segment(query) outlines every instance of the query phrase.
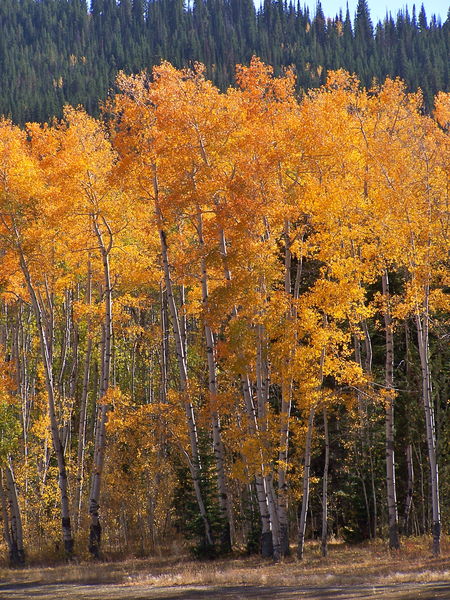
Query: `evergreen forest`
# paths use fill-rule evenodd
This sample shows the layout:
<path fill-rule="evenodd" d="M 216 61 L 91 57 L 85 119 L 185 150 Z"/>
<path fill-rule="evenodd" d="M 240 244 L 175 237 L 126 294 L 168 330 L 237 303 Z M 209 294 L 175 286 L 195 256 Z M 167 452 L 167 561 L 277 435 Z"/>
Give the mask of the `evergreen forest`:
<path fill-rule="evenodd" d="M 247 65 L 236 66 L 236 85 L 222 90 L 207 78 L 208 68 L 198 63 L 181 70 L 167 62 L 135 75 L 120 73 L 100 119 L 80 107 L 65 106 L 62 119 L 22 126 L 5 117 L 0 122 L 0 499 L 4 550 L 12 565 L 55 557 L 149 555 L 171 540 L 186 540 L 197 556 L 216 557 L 237 549 L 279 559 L 295 550 L 301 560 L 307 539 L 319 537 L 324 557 L 331 537 L 352 543 L 382 538 L 390 549 L 401 549 L 408 536 L 425 536 L 435 557 L 450 529 L 449 325 L 450 305 L 449 237 L 450 143 L 450 93 L 441 91 L 435 95 L 432 111 L 423 111 L 424 96 L 396 77 L 366 88 L 356 76 L 339 69 L 328 73 L 326 82 L 299 97 L 295 69 L 281 73 L 254 56 Z M 438 39 L 444 30 L 435 24 L 420 31 L 410 22 L 417 40 Z M 36 10 L 61 9 L 63 2 L 18 2 Z M 63 4 L 87 24 L 84 4 L 69 1 Z M 129 22 L 145 28 L 141 8 L 135 1 Z M 271 3 L 281 24 L 290 13 Z M 179 18 L 192 19 L 176 1 Z M 74 73 L 86 64 L 73 60 Z M 98 15 L 93 8 L 94 24 L 104 23 Z M 103 36 L 105 45 L 120 38 Z M 265 22 L 268 6 L 256 23 Z"/>
<path fill-rule="evenodd" d="M 248 64 L 252 55 L 256 55 L 280 72 L 283 67 L 295 65 L 298 89 L 306 90 L 324 84 L 328 70 L 342 68 L 357 75 L 365 86 L 370 87 L 374 79 L 382 84 L 387 76 L 403 78 L 409 91 L 423 90 L 426 109 L 431 110 L 434 95 L 439 91 L 449 91 L 450 20 L 443 22 L 418 6 L 395 15 L 388 14 L 382 23 L 372 23 L 366 0 L 359 0 L 355 16 L 345 13 L 326 18 L 319 2 L 314 15 L 293 0 L 265 0 L 260 10 L 256 10 L 252 0 L 95 0 L 29 0 L 2 0 L 0 4 L 0 113 L 10 116 L 14 122 L 46 121 L 54 116 L 61 117 L 63 104 L 83 105 L 90 114 L 98 116 L 98 102 L 106 98 L 119 70 L 129 73 L 151 68 L 166 59 L 179 68 L 188 67 L 199 61 L 205 65 L 207 75 L 222 91 L 234 83 L 235 64 Z"/>

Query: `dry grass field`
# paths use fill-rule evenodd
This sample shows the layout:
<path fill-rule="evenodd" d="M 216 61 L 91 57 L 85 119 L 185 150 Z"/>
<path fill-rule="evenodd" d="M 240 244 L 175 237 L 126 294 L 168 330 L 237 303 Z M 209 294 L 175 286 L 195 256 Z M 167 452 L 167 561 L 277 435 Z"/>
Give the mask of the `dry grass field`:
<path fill-rule="evenodd" d="M 131 600 L 176 599 L 180 600 L 213 599 L 233 600 L 248 598 L 295 600 L 299 599 L 322 600 L 338 599 L 343 600 L 373 598 L 380 600 L 450 600 L 450 542 L 447 537 L 443 543 L 443 551 L 440 558 L 433 558 L 429 550 L 430 539 L 406 539 L 400 552 L 389 552 L 381 541 L 350 547 L 339 543 L 330 544 L 329 558 L 322 559 L 317 544 L 309 543 L 304 561 L 300 562 L 293 557 L 276 564 L 257 557 L 238 556 L 207 562 L 194 561 L 187 556 L 162 556 L 145 559 L 130 559 L 119 562 L 97 563 L 81 562 L 76 564 L 49 566 L 35 566 L 15 571 L 4 568 L 0 570 L 0 599 L 5 600 L 26 600 L 35 598 L 42 600 Z"/>

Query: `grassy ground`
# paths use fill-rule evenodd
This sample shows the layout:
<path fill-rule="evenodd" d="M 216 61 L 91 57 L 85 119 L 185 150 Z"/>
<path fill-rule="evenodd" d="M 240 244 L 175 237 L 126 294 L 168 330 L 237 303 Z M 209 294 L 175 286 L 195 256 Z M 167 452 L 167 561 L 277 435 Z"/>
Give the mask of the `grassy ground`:
<path fill-rule="evenodd" d="M 234 556 L 229 558 L 206 562 L 194 561 L 187 556 L 129 559 L 121 562 L 95 563 L 81 562 L 77 564 L 38 567 L 34 566 L 18 571 L 0 570 L 0 598 L 13 600 L 37 598 L 47 600 L 60 598 L 77 599 L 127 599 L 134 600 L 160 598 L 187 599 L 277 598 L 289 600 L 296 598 L 326 599 L 335 598 L 348 599 L 352 598 L 405 599 L 413 600 L 439 598 L 450 600 L 450 541 L 444 539 L 441 558 L 432 558 L 429 548 L 431 540 L 419 539 L 406 539 L 400 552 L 389 552 L 384 543 L 378 542 L 355 546 L 349 546 L 339 543 L 330 544 L 329 558 L 322 559 L 317 544 L 309 543 L 304 561 L 299 562 L 294 556 L 277 564 L 257 557 Z"/>

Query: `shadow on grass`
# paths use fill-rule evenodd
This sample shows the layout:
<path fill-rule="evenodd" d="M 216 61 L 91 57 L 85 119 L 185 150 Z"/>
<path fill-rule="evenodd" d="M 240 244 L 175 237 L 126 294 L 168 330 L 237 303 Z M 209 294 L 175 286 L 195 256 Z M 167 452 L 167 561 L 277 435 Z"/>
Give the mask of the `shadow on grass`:
<path fill-rule="evenodd" d="M 301 587 L 285 586 L 273 587 L 260 587 L 238 586 L 199 590 L 187 590 L 154 597 L 169 600 L 242 600 L 246 599 L 259 600 L 363 600 L 376 598 L 378 600 L 450 600 L 450 583 L 443 582 L 430 584 L 398 584 L 394 586 L 384 586 L 380 585 L 372 586 L 330 587 Z M 129 600 L 140 600 L 144 598 L 149 600 L 151 596 L 140 596 Z"/>
<path fill-rule="evenodd" d="M 373 585 L 300 587 L 296 586 L 218 586 L 149 587 L 145 586 L 138 589 L 124 585 L 72 585 L 68 584 L 60 585 L 30 582 L 17 584 L 0 584 L 0 599 L 5 600 L 153 600 L 283 600 L 366 600 L 376 598 L 376 600 L 450 600 L 450 582 L 437 582 L 422 584 Z"/>

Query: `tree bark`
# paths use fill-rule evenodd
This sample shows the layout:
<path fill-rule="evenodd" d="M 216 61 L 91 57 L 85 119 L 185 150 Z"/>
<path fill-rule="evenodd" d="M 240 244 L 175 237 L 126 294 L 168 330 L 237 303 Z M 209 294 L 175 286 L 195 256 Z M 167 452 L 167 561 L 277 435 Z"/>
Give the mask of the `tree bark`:
<path fill-rule="evenodd" d="M 101 228 L 97 216 L 93 216 L 93 226 L 99 245 L 102 260 L 105 289 L 104 294 L 105 309 L 103 329 L 104 337 L 103 351 L 101 361 L 101 379 L 99 395 L 99 405 L 97 409 L 97 424 L 95 440 L 90 494 L 89 501 L 90 528 L 89 537 L 89 551 L 95 559 L 100 559 L 101 535 L 102 530 L 99 510 L 100 504 L 101 482 L 103 473 L 106 442 L 106 431 L 107 415 L 109 407 L 106 399 L 109 388 L 111 368 L 113 327 L 112 322 L 112 288 L 110 271 L 109 256 L 112 248 L 113 238 L 111 230 L 106 220 L 102 217 L 102 222 L 108 236 L 108 242 L 106 246 L 104 239 L 105 232 Z"/>
<path fill-rule="evenodd" d="M 408 535 L 410 528 L 410 519 L 411 511 L 414 489 L 414 482 L 415 478 L 414 474 L 413 455 L 412 444 L 408 443 L 406 450 L 406 460 L 408 477 L 407 478 L 407 489 L 406 493 L 404 513 L 403 522 L 403 530 L 404 534 Z"/>
<path fill-rule="evenodd" d="M 169 352 L 169 330 L 167 310 L 167 294 L 161 284 L 160 295 L 161 309 L 160 313 L 161 331 L 161 343 L 160 378 L 160 399 L 163 404 L 167 402 L 168 382 Z"/>
<path fill-rule="evenodd" d="M 260 474 L 255 475 L 255 486 L 261 522 L 261 537 L 260 541 L 261 553 L 264 558 L 274 557 L 273 531 L 274 527 L 272 516 L 273 512 L 269 511 L 269 502 L 267 482 L 265 476 L 266 468 L 264 464 L 264 459 L 262 451 L 261 454 L 261 470 Z M 260 427 L 253 397 L 249 375 L 245 372 L 240 374 L 241 384 L 248 421 L 249 434 L 257 436 L 261 439 L 260 432 Z M 231 273 L 227 263 L 227 252 L 225 235 L 224 231 L 220 226 L 219 231 L 219 242 L 223 265 L 225 278 L 229 283 L 231 280 Z M 258 379 L 257 387 L 258 403 L 262 403 L 259 407 L 258 416 L 262 410 L 265 411 L 264 402 L 259 398 L 258 391 L 261 387 L 261 383 Z M 233 316 L 238 317 L 238 310 L 236 306 L 233 307 Z"/>
<path fill-rule="evenodd" d="M 17 489 L 12 464 L 10 456 L 4 470 L 4 483 L 6 486 L 6 495 L 7 499 L 2 499 L 5 505 L 3 509 L 4 524 L 9 530 L 5 538 L 9 548 L 9 553 L 10 565 L 13 567 L 19 567 L 25 565 L 25 555 L 23 541 L 23 535 L 21 514 L 17 496 Z"/>
<path fill-rule="evenodd" d="M 5 476 L 4 469 L 0 469 L 0 496 L 2 516 L 4 539 L 8 549 L 10 557 L 12 552 L 12 541 L 11 534 L 10 521 L 8 507 L 8 500 L 6 492 L 5 494 L 4 483 L 6 478 Z"/>
<path fill-rule="evenodd" d="M 361 421 L 361 434 L 364 442 L 363 447 L 364 452 L 367 452 L 370 468 L 370 484 L 373 508 L 372 528 L 370 530 L 370 537 L 376 538 L 378 531 L 378 512 L 377 489 L 375 478 L 375 474 L 372 451 L 371 438 L 371 432 L 369 428 L 369 421 L 367 421 L 367 407 L 363 407 L 361 394 L 358 391 L 358 398 Z M 358 363 L 370 376 L 372 373 L 372 362 L 373 356 L 372 341 L 366 319 L 362 319 L 361 324 L 362 330 L 364 334 L 364 362 L 361 354 L 360 341 L 355 336 L 355 356 Z M 362 483 L 368 517 L 369 529 L 370 527 L 370 514 L 367 490 L 363 473 L 360 477 Z M 362 421 L 363 417 L 365 420 L 364 424 Z"/>
<path fill-rule="evenodd" d="M 424 292 L 424 300 L 422 311 L 416 313 L 416 322 L 418 337 L 418 346 L 421 365 L 422 383 L 422 396 L 425 414 L 426 431 L 431 483 L 432 515 L 432 535 L 433 539 L 432 548 L 433 554 L 437 557 L 440 553 L 441 519 L 440 514 L 439 481 L 438 467 L 436 451 L 436 441 L 435 422 L 432 393 L 431 371 L 429 361 L 429 287 L 426 286 Z"/>
<path fill-rule="evenodd" d="M 60 429 L 55 408 L 55 395 L 53 373 L 51 358 L 51 344 L 47 338 L 47 333 L 43 318 L 43 310 L 34 286 L 22 248 L 18 232 L 15 230 L 17 246 L 19 253 L 20 266 L 25 279 L 28 291 L 30 296 L 39 336 L 41 352 L 43 359 L 48 403 L 48 407 L 53 446 L 55 451 L 58 467 L 58 479 L 61 501 L 61 520 L 64 548 L 68 559 L 72 557 L 74 544 L 70 516 L 68 489 L 68 480 L 64 452 L 59 433 Z"/>
<path fill-rule="evenodd" d="M 263 457 L 261 454 L 261 470 L 260 474 L 255 475 L 255 486 L 261 522 L 261 538 L 260 543 L 261 549 L 261 553 L 264 558 L 269 558 L 273 556 L 272 523 L 269 508 L 266 485 L 264 477 L 265 470 Z M 245 408 L 247 413 L 249 434 L 253 435 L 259 435 L 259 430 L 257 418 L 248 375 L 241 377 Z"/>
<path fill-rule="evenodd" d="M 400 545 L 399 539 L 395 473 L 394 434 L 394 351 L 393 328 L 390 306 L 390 296 L 388 275 L 386 270 L 382 277 L 382 287 L 385 304 L 384 313 L 386 353 L 385 362 L 385 386 L 387 394 L 385 411 L 386 415 L 386 473 L 387 495 L 388 514 L 389 534 L 389 547 L 392 549 L 398 549 Z"/>
<path fill-rule="evenodd" d="M 322 523 L 321 546 L 322 557 L 326 557 L 328 553 L 328 483 L 329 461 L 330 447 L 329 440 L 328 419 L 327 410 L 325 407 L 323 411 L 324 431 L 325 453 L 322 492 Z"/>
<path fill-rule="evenodd" d="M 206 544 L 210 547 L 214 547 L 214 539 L 201 488 L 200 484 L 201 466 L 194 409 L 189 397 L 189 391 L 187 365 L 187 360 L 178 311 L 175 301 L 170 270 L 166 232 L 163 227 L 163 220 L 158 199 L 159 189 L 156 166 L 154 166 L 153 186 L 154 190 L 156 219 L 158 223 L 162 261 L 169 311 L 172 319 L 179 375 L 179 385 L 185 411 L 191 450 L 191 456 L 187 456 L 197 502 L 204 527 Z"/>
<path fill-rule="evenodd" d="M 291 409 L 292 403 L 292 393 L 293 379 L 291 374 L 292 352 L 292 348 L 290 348 L 284 366 L 285 372 L 282 377 L 279 444 L 278 471 L 278 511 L 280 538 L 280 552 L 282 556 L 290 555 L 289 538 L 288 497 L 288 491 L 287 476 Z M 291 271 L 292 257 L 290 247 L 291 243 L 290 238 L 290 225 L 287 219 L 284 226 L 285 257 L 284 258 L 284 283 L 285 293 L 291 300 Z M 293 317 L 291 306 L 286 313 L 287 328 L 290 330 Z"/>
<path fill-rule="evenodd" d="M 91 360 L 92 352 L 92 339 L 90 333 L 90 319 L 87 320 L 87 339 L 86 352 L 84 360 L 83 381 L 80 402 L 80 407 L 78 429 L 77 454 L 77 469 L 75 497 L 74 503 L 75 509 L 75 524 L 76 528 L 80 528 L 81 510 L 81 505 L 84 482 L 84 459 L 86 440 L 87 401 L 88 399 Z M 89 259 L 88 266 L 86 296 L 86 302 L 90 307 L 92 300 L 92 281 L 91 264 Z"/>
<path fill-rule="evenodd" d="M 288 500 L 288 485 L 287 480 L 288 458 L 289 436 L 289 427 L 292 398 L 292 380 L 288 375 L 288 381 L 284 381 L 282 387 L 282 402 L 280 416 L 280 448 L 278 460 L 278 510 L 280 534 L 280 551 L 282 556 L 286 556 L 290 554 L 289 539 Z"/>
<path fill-rule="evenodd" d="M 315 408 L 311 406 L 309 415 L 305 449 L 304 471 L 303 482 L 303 493 L 300 519 L 299 523 L 298 542 L 297 555 L 299 559 L 303 559 L 306 527 L 306 519 L 309 501 L 310 474 L 311 458 L 311 446 L 314 420 Z"/>
<path fill-rule="evenodd" d="M 267 408 L 269 397 L 269 388 L 270 382 L 269 367 L 267 358 L 265 334 L 263 324 L 256 325 L 257 333 L 256 379 L 256 392 L 258 412 L 257 419 L 261 441 L 264 446 L 268 443 L 267 436 L 268 431 L 267 414 Z M 276 562 L 282 557 L 281 549 L 280 528 L 277 497 L 274 488 L 272 471 L 267 474 L 263 459 L 262 464 L 262 470 L 267 498 L 268 509 L 270 517 L 273 549 L 273 558 Z"/>
<path fill-rule="evenodd" d="M 208 278 L 205 258 L 202 254 L 201 263 L 201 272 L 202 300 L 204 312 L 204 329 L 207 355 L 208 373 L 208 386 L 210 399 L 214 455 L 217 474 L 217 481 L 220 511 L 223 524 L 220 543 L 222 552 L 230 552 L 232 545 L 231 541 L 230 510 L 228 493 L 225 472 L 225 452 L 222 438 L 220 420 L 217 405 L 218 388 L 217 382 L 216 347 L 214 334 L 206 320 L 206 311 L 208 300 Z M 197 220 L 199 243 L 204 255 L 204 250 L 203 223 L 201 214 L 199 211 Z"/>

